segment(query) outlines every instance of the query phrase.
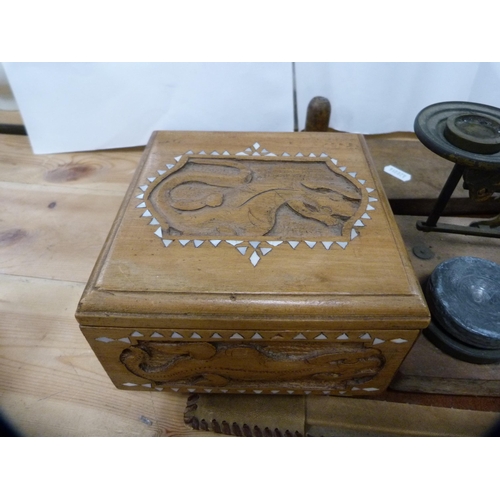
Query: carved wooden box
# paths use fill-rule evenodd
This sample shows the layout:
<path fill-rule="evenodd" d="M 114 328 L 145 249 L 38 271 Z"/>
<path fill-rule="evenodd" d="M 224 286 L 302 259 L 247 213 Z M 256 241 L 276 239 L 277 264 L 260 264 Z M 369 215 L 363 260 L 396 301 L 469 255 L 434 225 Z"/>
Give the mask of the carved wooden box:
<path fill-rule="evenodd" d="M 118 389 L 228 393 L 366 395 L 384 391 L 421 330 L 430 322 L 428 310 L 362 136 L 330 133 L 225 133 L 157 132 L 152 136 L 77 309 L 81 330 Z"/>

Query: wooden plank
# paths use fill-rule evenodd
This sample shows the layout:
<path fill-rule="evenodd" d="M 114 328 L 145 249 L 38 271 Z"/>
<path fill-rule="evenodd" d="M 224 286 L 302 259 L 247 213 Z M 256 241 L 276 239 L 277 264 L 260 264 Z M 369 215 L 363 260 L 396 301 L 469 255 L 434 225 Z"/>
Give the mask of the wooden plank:
<path fill-rule="evenodd" d="M 142 148 L 133 148 L 129 150 L 51 155 L 32 155 L 27 137 L 0 135 L 0 191 L 2 195 L 2 211 L 4 215 L 0 221 L 0 272 L 17 275 L 86 282 L 104 242 L 142 153 Z"/>
<path fill-rule="evenodd" d="M 344 398 L 330 398 L 326 401 L 319 398 L 308 398 L 307 403 L 307 430 L 310 435 L 317 436 L 357 436 L 361 437 L 380 436 L 404 436 L 408 437 L 419 436 L 483 436 L 499 421 L 500 411 L 492 412 L 461 410 L 450 408 L 412 406 L 404 404 L 383 401 L 355 400 L 348 400 Z"/>
<path fill-rule="evenodd" d="M 0 124 L 17 125 L 23 125 L 24 123 L 20 112 L 16 110 L 0 110 Z"/>
<path fill-rule="evenodd" d="M 444 159 L 433 153 L 418 141 L 374 139 L 367 136 L 367 143 L 374 162 L 383 184 L 388 197 L 394 199 L 412 199 L 437 198 L 442 186 L 453 166 L 451 162 Z M 412 175 L 411 181 L 403 182 L 382 170 L 388 165 L 393 165 Z M 462 189 L 457 191 L 456 195 L 467 197 L 467 192 Z"/>
<path fill-rule="evenodd" d="M 252 436 L 266 435 L 277 436 L 402 436 L 481 436 L 489 432 L 500 418 L 500 406 L 494 411 L 474 411 L 452 408 L 416 406 L 379 400 L 344 398 L 329 398 L 314 396 L 282 396 L 201 394 L 190 397 L 186 414 L 187 422 L 195 428 L 204 428 L 213 432 Z"/>
<path fill-rule="evenodd" d="M 122 199 L 122 193 L 109 193 L 102 190 L 77 189 L 67 185 L 57 186 L 0 182 L 2 217 L 0 221 L 0 273 L 71 281 L 86 282 L 98 256 Z"/>
<path fill-rule="evenodd" d="M 0 404 L 4 415 L 22 435 L 33 436 L 133 436 L 200 435 L 185 426 L 182 419 L 187 397 L 171 393 L 120 391 L 114 387 L 79 330 L 73 314 L 83 289 L 83 284 L 58 281 L 8 276 L 0 276 Z"/>
<path fill-rule="evenodd" d="M 415 141 L 419 141 L 415 133 L 411 132 L 394 132 L 390 133 L 380 134 L 375 134 L 365 135 L 365 140 L 394 140 Z"/>
<path fill-rule="evenodd" d="M 69 153 L 46 155 L 33 155 L 28 138 L 24 136 L 6 135 L 0 134 L 0 182 L 8 182 L 50 186 L 70 186 L 76 189 L 83 189 L 108 192 L 123 196 L 139 163 L 144 148 L 134 148 L 78 153 Z"/>
<path fill-rule="evenodd" d="M 0 135 L 0 190 L 2 194 L 2 219 L 0 223 L 0 338 L 0 402 L 3 414 L 23 435 L 36 436 L 195 435 L 183 423 L 184 397 L 173 394 L 124 392 L 115 389 L 82 335 L 74 318 L 77 303 L 141 155 L 142 149 L 40 156 L 32 155 L 27 137 Z"/>
<path fill-rule="evenodd" d="M 421 335 L 401 366 L 397 375 L 391 384 L 392 389 L 403 391 L 467 395 L 500 396 L 500 364 L 478 365 L 457 360 L 439 350 Z M 473 256 L 486 259 L 500 264 L 500 239 L 440 233 L 426 233 L 418 231 L 415 226 L 418 217 L 396 216 L 410 259 L 420 283 L 424 287 L 428 278 L 437 265 L 450 258 L 462 256 Z M 418 259 L 411 249 L 416 245 L 425 245 L 434 253 L 434 257 L 428 260 Z M 467 225 L 475 219 L 442 217 L 442 222 L 454 224 Z"/>
<path fill-rule="evenodd" d="M 396 220 L 406 246 L 414 271 L 422 286 L 438 264 L 450 258 L 464 256 L 473 256 L 493 261 L 500 264 L 500 239 L 433 232 L 424 232 L 416 230 L 416 222 L 426 218 L 411 216 L 396 216 Z M 453 217 L 442 217 L 438 222 L 467 226 L 479 218 Z M 430 259 L 424 260 L 417 257 L 412 250 L 417 245 L 427 246 L 435 255 Z"/>
<path fill-rule="evenodd" d="M 366 141 L 394 213 L 404 215 L 428 215 L 433 208 L 437 198 L 453 167 L 453 163 L 440 157 L 425 147 L 417 140 L 390 140 L 367 136 Z M 496 214 L 500 213 L 500 200 L 493 200 L 485 202 L 476 202 L 469 199 L 468 191 L 463 189 L 461 181 L 455 191 L 444 212 L 445 215 Z M 404 182 L 383 171 L 386 165 L 393 165 L 412 175 L 412 180 Z"/>
<path fill-rule="evenodd" d="M 421 335 L 404 361 L 390 386 L 393 390 L 412 392 L 481 396 L 500 396 L 500 364 L 479 365 L 465 362 L 455 359 L 441 351 Z"/>

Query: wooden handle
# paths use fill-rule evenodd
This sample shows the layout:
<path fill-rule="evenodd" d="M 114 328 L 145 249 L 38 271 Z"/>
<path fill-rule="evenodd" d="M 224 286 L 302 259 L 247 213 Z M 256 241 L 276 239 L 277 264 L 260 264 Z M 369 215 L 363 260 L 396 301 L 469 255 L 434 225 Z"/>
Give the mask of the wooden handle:
<path fill-rule="evenodd" d="M 324 97 L 318 96 L 311 100 L 308 106 L 306 120 L 305 131 L 324 132 L 328 131 L 331 112 L 331 105 L 328 99 Z"/>

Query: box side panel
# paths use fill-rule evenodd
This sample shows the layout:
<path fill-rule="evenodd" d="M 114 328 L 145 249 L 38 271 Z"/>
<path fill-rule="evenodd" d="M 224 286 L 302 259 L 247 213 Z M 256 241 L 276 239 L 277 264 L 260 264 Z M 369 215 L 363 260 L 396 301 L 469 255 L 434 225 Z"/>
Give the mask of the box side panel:
<path fill-rule="evenodd" d="M 412 293 L 417 297 L 423 298 L 423 293 L 419 282 L 414 271 L 398 226 L 391 208 L 383 186 L 373 160 L 368 146 L 364 137 L 359 135 L 359 141 L 371 170 L 374 182 L 378 192 L 384 196 L 380 196 L 380 204 L 386 213 L 388 223 L 391 230 L 395 245 L 398 250 L 399 257 L 406 273 L 408 282 Z M 427 309 L 427 313 L 430 322 L 430 315 Z M 424 304 L 423 311 L 428 307 Z"/>
<path fill-rule="evenodd" d="M 266 331 L 202 331 L 162 329 L 96 328 L 83 327 L 82 331 L 113 382 L 117 388 L 137 390 L 171 390 L 177 392 L 249 393 L 264 394 L 317 394 L 354 396 L 378 394 L 385 390 L 417 337 L 419 331 Z"/>

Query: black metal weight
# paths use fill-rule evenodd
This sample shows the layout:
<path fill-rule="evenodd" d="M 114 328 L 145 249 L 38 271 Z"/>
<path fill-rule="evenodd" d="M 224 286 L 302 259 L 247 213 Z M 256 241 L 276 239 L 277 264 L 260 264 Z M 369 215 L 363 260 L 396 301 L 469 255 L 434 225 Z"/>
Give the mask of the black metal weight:
<path fill-rule="evenodd" d="M 448 354 L 463 360 L 475 363 L 490 363 L 500 361 L 500 265 L 490 261 L 473 257 L 457 257 L 443 262 L 435 268 L 428 281 L 426 289 L 426 297 L 433 320 L 432 324 L 425 333 L 429 339 Z"/>

